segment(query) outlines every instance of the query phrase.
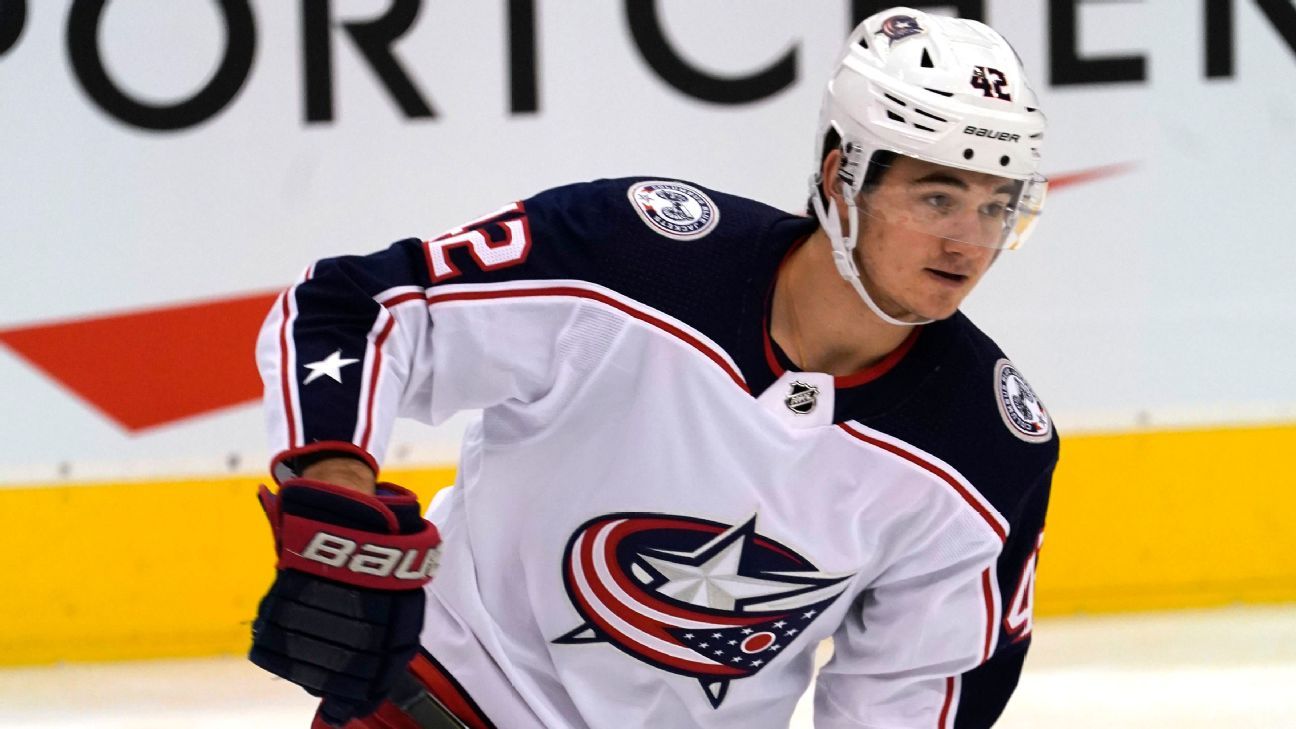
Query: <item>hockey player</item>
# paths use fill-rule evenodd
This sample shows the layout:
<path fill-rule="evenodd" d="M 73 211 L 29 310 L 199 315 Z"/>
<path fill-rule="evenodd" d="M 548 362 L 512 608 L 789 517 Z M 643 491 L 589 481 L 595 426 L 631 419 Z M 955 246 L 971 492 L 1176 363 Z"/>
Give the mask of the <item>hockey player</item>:
<path fill-rule="evenodd" d="M 815 685 L 815 726 L 965 729 L 992 725 L 1014 689 L 1029 644 L 1033 577 L 1058 445 L 1048 414 L 1017 368 L 957 308 L 1003 250 L 1019 246 L 1039 213 L 1046 184 L 1037 172 L 1044 121 L 1017 57 L 1003 37 L 981 24 L 899 7 L 870 17 L 853 31 L 824 97 L 808 218 L 679 180 L 629 178 L 553 188 L 426 241 L 405 239 L 374 255 L 319 260 L 279 299 L 258 342 L 278 492 L 261 491 L 279 549 L 278 576 L 258 610 L 251 660 L 324 698 L 315 722 L 322 727 L 784 727 L 812 677 L 816 644 L 832 637 L 833 655 Z M 392 423 L 399 414 L 434 424 L 465 408 L 484 412 L 465 437 L 456 485 L 437 496 L 426 523 L 411 492 L 376 480 Z"/>

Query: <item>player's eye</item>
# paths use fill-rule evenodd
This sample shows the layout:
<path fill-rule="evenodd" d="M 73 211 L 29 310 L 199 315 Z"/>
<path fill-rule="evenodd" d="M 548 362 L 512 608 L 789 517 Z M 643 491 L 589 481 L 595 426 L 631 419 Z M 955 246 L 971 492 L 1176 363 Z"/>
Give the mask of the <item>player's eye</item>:
<path fill-rule="evenodd" d="M 1007 216 L 1009 209 L 1006 203 L 997 201 L 993 201 L 985 204 L 981 206 L 981 214 L 986 217 L 995 218 L 1003 218 Z"/>
<path fill-rule="evenodd" d="M 922 196 L 922 202 L 930 208 L 938 212 L 949 212 L 954 206 L 954 201 L 952 197 L 944 193 L 930 193 Z"/>

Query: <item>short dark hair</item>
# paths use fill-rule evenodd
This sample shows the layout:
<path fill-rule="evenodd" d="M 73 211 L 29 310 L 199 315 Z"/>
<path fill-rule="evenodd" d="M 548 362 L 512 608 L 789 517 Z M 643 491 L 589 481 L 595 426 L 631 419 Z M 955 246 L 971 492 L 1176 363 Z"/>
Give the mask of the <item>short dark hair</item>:
<path fill-rule="evenodd" d="M 872 156 L 867 165 L 861 189 L 868 190 L 880 184 L 882 177 L 898 156 L 898 153 L 888 150 L 877 150 Z M 833 150 L 842 148 L 841 137 L 835 128 L 830 127 L 823 137 L 819 162 L 819 168 L 815 173 L 818 180 L 823 167 L 823 162 Z M 815 191 L 820 197 L 820 202 L 826 206 L 827 202 L 821 186 Z M 807 200 L 807 214 L 814 210 L 812 201 Z"/>

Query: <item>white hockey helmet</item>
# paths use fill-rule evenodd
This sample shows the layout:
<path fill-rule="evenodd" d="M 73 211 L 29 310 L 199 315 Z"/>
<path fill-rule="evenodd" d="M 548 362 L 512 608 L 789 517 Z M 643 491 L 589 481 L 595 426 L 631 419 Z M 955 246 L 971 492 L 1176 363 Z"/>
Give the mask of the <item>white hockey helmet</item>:
<path fill-rule="evenodd" d="M 1025 240 L 1042 208 L 1048 183 L 1038 172 L 1045 122 L 1016 52 L 1000 34 L 982 23 L 900 7 L 874 14 L 855 27 L 828 84 L 820 113 L 816 171 L 833 143 L 843 151 L 837 181 L 848 208 L 848 230 L 842 232 L 835 201 L 822 199 L 818 171 L 812 178 L 812 207 L 832 242 L 838 271 L 852 284 L 877 315 L 895 324 L 926 323 L 893 319 L 879 309 L 860 282 L 853 255 L 858 229 L 857 197 L 880 173 L 888 152 L 954 168 L 1005 178 L 1009 192 L 1000 205 L 982 216 L 978 231 L 959 239 L 997 249 L 1016 249 Z M 925 211 L 906 217 L 903 222 L 944 237 L 954 237 L 938 218 L 940 211 Z M 867 215 L 888 214 L 865 206 Z"/>

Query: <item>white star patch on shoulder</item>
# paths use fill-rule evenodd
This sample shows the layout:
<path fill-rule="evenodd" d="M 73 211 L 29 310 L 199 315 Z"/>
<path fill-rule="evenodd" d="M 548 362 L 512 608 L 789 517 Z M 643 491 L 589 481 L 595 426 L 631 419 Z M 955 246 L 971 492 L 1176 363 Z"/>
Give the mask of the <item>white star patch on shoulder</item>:
<path fill-rule="evenodd" d="M 341 369 L 348 365 L 358 362 L 358 359 L 342 358 L 340 348 L 321 361 L 303 364 L 311 372 L 303 381 L 303 386 L 307 385 L 320 378 L 326 376 L 339 383 L 342 383 Z"/>

